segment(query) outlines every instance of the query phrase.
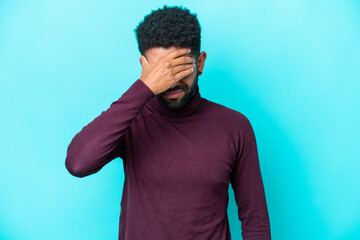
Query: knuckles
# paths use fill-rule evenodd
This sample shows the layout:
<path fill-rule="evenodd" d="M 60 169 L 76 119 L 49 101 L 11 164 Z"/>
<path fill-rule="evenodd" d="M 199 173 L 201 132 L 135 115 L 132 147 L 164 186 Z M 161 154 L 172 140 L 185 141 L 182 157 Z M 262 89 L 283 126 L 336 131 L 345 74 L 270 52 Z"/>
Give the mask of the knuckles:
<path fill-rule="evenodd" d="M 163 66 L 166 67 L 170 67 L 171 63 L 169 60 L 165 60 L 164 62 L 163 60 Z"/>

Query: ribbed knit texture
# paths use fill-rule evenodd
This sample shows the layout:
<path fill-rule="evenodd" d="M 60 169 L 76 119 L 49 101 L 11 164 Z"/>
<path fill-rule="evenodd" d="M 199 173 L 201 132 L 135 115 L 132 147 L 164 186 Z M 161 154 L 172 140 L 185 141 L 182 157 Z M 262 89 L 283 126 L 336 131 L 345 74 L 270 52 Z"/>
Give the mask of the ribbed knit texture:
<path fill-rule="evenodd" d="M 117 157 L 122 157 L 125 173 L 119 225 L 119 240 L 231 240 L 227 211 L 229 182 L 233 188 L 238 209 L 238 216 L 241 221 L 243 240 L 270 240 L 270 224 L 258 156 L 256 141 L 253 129 L 248 119 L 241 113 L 201 97 L 198 86 L 195 94 L 184 108 L 177 110 L 170 110 L 164 107 L 153 93 L 142 80 L 137 79 L 124 94 L 107 109 L 75 135 L 68 148 L 65 164 L 69 172 L 75 176 L 84 177 L 97 172 L 106 164 Z M 231 229 L 232 233 L 241 229 Z"/>

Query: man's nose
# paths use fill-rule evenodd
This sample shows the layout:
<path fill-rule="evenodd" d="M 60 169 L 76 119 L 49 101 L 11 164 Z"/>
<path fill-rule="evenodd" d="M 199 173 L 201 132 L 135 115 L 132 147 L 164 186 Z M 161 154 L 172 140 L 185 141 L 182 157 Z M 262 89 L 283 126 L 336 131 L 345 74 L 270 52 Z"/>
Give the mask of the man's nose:
<path fill-rule="evenodd" d="M 176 88 L 177 89 L 180 84 L 179 83 L 178 81 L 176 84 L 171 87 L 171 89 L 172 89 Z"/>

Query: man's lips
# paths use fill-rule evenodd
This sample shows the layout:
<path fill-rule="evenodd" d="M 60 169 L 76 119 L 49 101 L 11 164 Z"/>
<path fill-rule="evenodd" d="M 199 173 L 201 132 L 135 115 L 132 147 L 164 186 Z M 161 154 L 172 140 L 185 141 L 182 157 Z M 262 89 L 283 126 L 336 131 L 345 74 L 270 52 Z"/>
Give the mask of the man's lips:
<path fill-rule="evenodd" d="M 164 94 L 166 97 L 167 98 L 176 98 L 180 96 L 181 92 L 183 92 L 183 90 L 179 89 L 181 90 L 168 91 L 164 92 Z"/>
<path fill-rule="evenodd" d="M 168 91 L 165 92 L 163 93 L 168 95 L 169 94 L 173 94 L 178 93 L 184 91 L 180 89 L 178 90 L 176 90 Z"/>

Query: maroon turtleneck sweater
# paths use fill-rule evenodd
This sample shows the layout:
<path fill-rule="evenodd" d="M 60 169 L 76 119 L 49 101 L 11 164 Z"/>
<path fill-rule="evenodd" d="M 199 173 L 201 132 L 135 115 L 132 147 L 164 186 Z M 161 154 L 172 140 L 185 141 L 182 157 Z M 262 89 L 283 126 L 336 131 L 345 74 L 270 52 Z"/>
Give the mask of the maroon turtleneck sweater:
<path fill-rule="evenodd" d="M 179 110 L 170 110 L 164 107 L 146 84 L 138 78 L 124 94 L 107 109 L 75 135 L 68 147 L 65 164 L 68 171 L 74 176 L 83 177 L 96 173 L 107 163 L 119 156 L 123 160 L 125 175 L 121 205 L 119 232 L 119 240 L 231 240 L 227 211 L 228 203 L 228 188 L 230 182 L 233 189 L 238 209 L 238 217 L 241 222 L 243 240 L 271 240 L 269 218 L 259 162 L 255 136 L 249 120 L 241 113 L 201 97 L 198 85 L 196 92 L 186 106 Z M 232 228 L 232 232 L 241 230 Z"/>

